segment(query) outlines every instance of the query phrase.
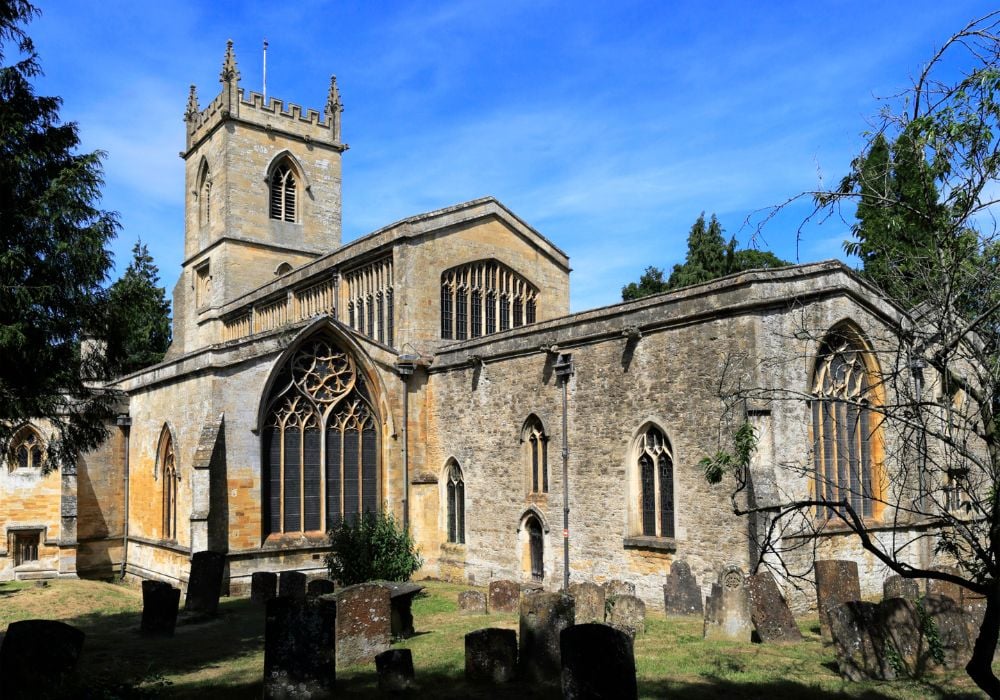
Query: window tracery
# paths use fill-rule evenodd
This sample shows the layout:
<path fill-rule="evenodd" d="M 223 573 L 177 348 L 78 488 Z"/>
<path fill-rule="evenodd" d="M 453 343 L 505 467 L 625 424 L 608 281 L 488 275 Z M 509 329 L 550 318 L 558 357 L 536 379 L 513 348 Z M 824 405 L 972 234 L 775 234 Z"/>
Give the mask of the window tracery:
<path fill-rule="evenodd" d="M 173 439 L 168 427 L 164 426 L 161 432 L 158 451 L 157 460 L 161 477 L 162 493 L 162 530 L 164 539 L 177 541 L 177 489 L 179 480 Z"/>
<path fill-rule="evenodd" d="M 645 536 L 671 538 L 675 532 L 674 483 L 672 450 L 669 442 L 663 432 L 654 426 L 649 426 L 640 437 L 638 445 L 637 468 L 638 472 L 641 534 Z"/>
<path fill-rule="evenodd" d="M 453 460 L 449 463 L 446 487 L 448 542 L 460 544 L 465 544 L 464 480 L 461 468 L 457 462 Z"/>
<path fill-rule="evenodd" d="M 270 177 L 270 218 L 279 221 L 296 222 L 297 186 L 295 173 L 287 161 L 280 164 L 272 173 Z"/>
<path fill-rule="evenodd" d="M 522 440 L 525 444 L 527 452 L 527 462 L 530 484 L 530 493 L 548 493 L 548 466 L 547 462 L 549 437 L 545 433 L 541 422 L 537 417 L 531 416 L 525 425 L 522 435 Z"/>
<path fill-rule="evenodd" d="M 10 444 L 10 457 L 8 461 L 10 470 L 19 469 L 41 469 L 44 464 L 44 445 L 38 432 L 31 426 L 25 424 L 15 435 Z"/>
<path fill-rule="evenodd" d="M 324 335 L 302 344 L 281 371 L 272 390 L 263 436 L 265 497 L 265 534 L 323 531 L 335 528 L 343 519 L 378 510 L 378 444 L 376 432 L 377 421 L 366 383 L 352 357 Z"/>
<path fill-rule="evenodd" d="M 441 338 L 461 340 L 497 333 L 497 321 L 499 317 L 499 331 L 536 322 L 538 290 L 528 281 L 512 270 L 496 260 L 483 260 L 455 267 L 444 272 L 441 281 Z"/>
<path fill-rule="evenodd" d="M 346 289 L 348 325 L 374 340 L 392 346 L 394 341 L 393 272 L 392 258 L 389 256 L 359 268 L 348 271 L 343 277 Z"/>

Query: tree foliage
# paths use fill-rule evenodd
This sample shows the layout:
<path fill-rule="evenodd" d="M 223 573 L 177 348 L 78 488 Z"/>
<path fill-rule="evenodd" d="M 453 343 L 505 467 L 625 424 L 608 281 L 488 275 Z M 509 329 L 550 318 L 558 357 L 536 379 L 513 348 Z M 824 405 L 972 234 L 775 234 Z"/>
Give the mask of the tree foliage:
<path fill-rule="evenodd" d="M 331 578 L 346 586 L 375 580 L 406 581 L 423 564 L 409 532 L 397 526 L 392 514 L 364 512 L 360 517 L 345 519 L 330 535 L 332 550 L 326 561 Z"/>
<path fill-rule="evenodd" d="M 165 290 L 159 286 L 158 270 L 146 246 L 139 241 L 133 246 L 133 258 L 125 272 L 110 288 L 108 298 L 108 324 L 107 331 L 108 357 L 113 360 L 113 374 L 126 374 L 159 362 L 163 357 L 171 342 L 170 303 L 166 298 Z"/>
<path fill-rule="evenodd" d="M 687 251 L 684 263 L 675 264 L 668 279 L 664 281 L 664 272 L 659 268 L 652 266 L 646 268 L 638 283 L 632 282 L 622 288 L 622 300 L 627 301 L 707 281 L 744 270 L 779 267 L 790 264 L 768 251 L 753 249 L 737 250 L 735 237 L 726 242 L 723 228 L 713 213 L 707 225 L 703 211 L 690 230 L 687 241 Z"/>
<path fill-rule="evenodd" d="M 49 465 L 65 464 L 74 460 L 78 451 L 94 446 L 105 436 L 101 419 L 109 412 L 110 396 L 88 391 L 81 378 L 81 363 L 95 365 L 83 368 L 83 376 L 103 376 L 103 353 L 81 358 L 79 349 L 82 332 L 101 324 L 104 299 L 102 287 L 112 262 L 106 246 L 118 228 L 116 216 L 97 207 L 102 181 L 101 153 L 77 153 L 79 141 L 76 124 L 59 122 L 60 98 L 36 95 L 31 81 L 42 73 L 33 45 L 22 27 L 38 10 L 23 0 L 0 2 L 0 180 L 0 332 L 0 451 L 5 451 L 13 431 L 26 419 L 48 418 L 55 432 L 48 437 Z"/>

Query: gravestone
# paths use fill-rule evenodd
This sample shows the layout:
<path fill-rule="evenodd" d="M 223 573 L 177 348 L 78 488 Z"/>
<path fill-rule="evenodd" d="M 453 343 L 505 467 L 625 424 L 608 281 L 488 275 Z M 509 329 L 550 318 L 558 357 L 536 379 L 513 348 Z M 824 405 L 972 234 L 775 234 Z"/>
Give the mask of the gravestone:
<path fill-rule="evenodd" d="M 612 599 L 608 622 L 611 626 L 624 632 L 633 638 L 638 635 L 645 634 L 645 605 L 643 601 L 632 595 L 619 595 Z"/>
<path fill-rule="evenodd" d="M 336 632 L 336 644 L 338 664 L 342 666 L 358 663 L 371 662 L 375 656 L 389 648 L 391 640 L 391 614 L 390 591 L 386 586 L 374 583 L 363 583 L 343 588 L 334 595 L 337 605 Z"/>
<path fill-rule="evenodd" d="M 306 596 L 307 577 L 304 573 L 297 571 L 283 571 L 279 575 L 278 593 L 279 597 L 286 597 L 295 600 L 304 600 Z"/>
<path fill-rule="evenodd" d="M 466 614 L 485 614 L 487 611 L 487 602 L 486 595 L 480 591 L 471 590 L 460 592 L 458 596 L 458 606 L 461 613 Z"/>
<path fill-rule="evenodd" d="M 335 586 L 334 582 L 328 579 L 314 579 L 307 582 L 306 595 L 307 598 L 314 598 L 323 595 L 331 594 L 335 592 Z"/>
<path fill-rule="evenodd" d="M 486 628 L 465 634 L 465 678 L 471 682 L 508 683 L 516 678 L 518 650 L 517 645 L 517 635 L 514 630 L 495 628 Z"/>
<path fill-rule="evenodd" d="M 11 700 L 31 700 L 42 697 L 64 697 L 63 684 L 68 679 L 80 656 L 86 634 L 76 628 L 59 621 L 34 619 L 14 622 L 9 625 L 0 647 L 0 697 Z"/>
<path fill-rule="evenodd" d="M 738 566 L 728 566 L 720 573 L 718 583 L 713 583 L 711 595 L 706 599 L 703 633 L 704 638 L 742 642 L 751 642 L 753 627 L 750 611 L 749 597 L 743 572 Z"/>
<path fill-rule="evenodd" d="M 488 609 L 491 613 L 504 612 L 518 612 L 521 593 L 521 589 L 519 584 L 513 581 L 505 580 L 491 581 L 488 588 Z"/>
<path fill-rule="evenodd" d="M 671 565 L 667 580 L 663 587 L 665 611 L 666 615 L 703 615 L 703 608 L 702 593 L 696 578 L 691 572 L 689 564 L 684 561 L 674 561 Z"/>
<path fill-rule="evenodd" d="M 771 573 L 764 571 L 747 577 L 747 587 L 750 603 L 751 620 L 761 641 L 765 643 L 790 643 L 802 641 L 802 636 L 793 616 Z"/>
<path fill-rule="evenodd" d="M 879 623 L 878 604 L 860 601 L 847 601 L 830 606 L 826 612 L 830 637 L 837 656 L 838 670 L 845 680 L 859 681 L 871 679 L 890 680 L 896 678 L 896 672 L 889 660 L 890 654 L 884 629 Z M 896 598 L 889 601 L 907 604 L 906 600 Z"/>
<path fill-rule="evenodd" d="M 903 598 L 912 601 L 918 600 L 920 596 L 919 585 L 916 580 L 905 578 L 899 575 L 891 575 L 884 580 L 883 585 L 883 599 L 886 600 L 893 598 Z"/>
<path fill-rule="evenodd" d="M 390 589 L 390 601 L 391 609 L 390 613 L 391 633 L 393 638 L 409 638 L 415 634 L 412 611 L 412 603 L 414 599 L 425 587 L 417 584 L 406 582 L 401 583 L 391 582 L 384 584 Z"/>
<path fill-rule="evenodd" d="M 520 604 L 519 663 L 522 675 L 530 682 L 549 683 L 560 683 L 560 634 L 562 630 L 574 624 L 574 602 L 572 597 L 565 593 L 546 593 L 542 592 L 522 597 Z"/>
<path fill-rule="evenodd" d="M 961 669 L 969 662 L 979 630 L 977 625 L 972 631 L 968 623 L 969 613 L 955 601 L 947 596 L 929 594 L 921 600 L 927 618 L 933 621 L 944 657 L 944 669 Z"/>
<path fill-rule="evenodd" d="M 817 604 L 822 637 L 826 641 L 830 640 L 830 628 L 827 618 L 829 610 L 840 603 L 861 600 L 860 587 L 857 562 L 847 560 L 816 560 L 815 565 L 815 573 L 817 596 Z"/>
<path fill-rule="evenodd" d="M 381 692 L 397 692 L 409 690 L 414 687 L 415 676 L 411 649 L 390 649 L 379 654 L 375 657 L 376 669 L 378 681 L 378 687 Z"/>
<path fill-rule="evenodd" d="M 603 587 L 591 582 L 582 582 L 569 585 L 569 593 L 574 597 L 575 613 L 575 619 L 577 624 L 593 622 L 605 622 L 605 591 Z"/>
<path fill-rule="evenodd" d="M 607 581 L 604 585 L 607 598 L 626 595 L 635 596 L 635 583 L 614 579 Z"/>
<path fill-rule="evenodd" d="M 180 594 L 180 590 L 165 582 L 149 580 L 142 580 L 143 605 L 140 628 L 142 634 L 150 636 L 173 636 L 177 619 Z"/>
<path fill-rule="evenodd" d="M 963 587 L 955 583 L 934 579 L 926 579 L 926 594 L 947 597 L 961 606 L 968 591 Z M 939 567 L 935 570 L 955 575 L 960 575 L 957 569 L 953 567 Z"/>
<path fill-rule="evenodd" d="M 184 610 L 198 615 L 213 616 L 217 613 L 225 568 L 225 556 L 222 552 L 206 551 L 193 553 L 191 560 L 191 564 Z"/>
<path fill-rule="evenodd" d="M 265 604 L 270 600 L 277 596 L 278 577 L 276 573 L 260 571 L 252 573 L 251 580 L 251 601 L 256 603 Z"/>
<path fill-rule="evenodd" d="M 564 700 L 590 700 L 598 698 L 612 698 L 624 700 L 635 700 L 638 696 L 636 673 L 632 638 L 622 631 L 600 623 L 589 623 L 568 627 L 561 632 L 561 675 L 562 693 Z"/>
<path fill-rule="evenodd" d="M 337 613 L 336 601 L 331 597 L 322 597 L 309 601 L 278 597 L 267 601 L 265 623 L 264 674 L 264 699 L 310 697 L 331 697 L 336 678 L 336 652 L 334 636 Z"/>

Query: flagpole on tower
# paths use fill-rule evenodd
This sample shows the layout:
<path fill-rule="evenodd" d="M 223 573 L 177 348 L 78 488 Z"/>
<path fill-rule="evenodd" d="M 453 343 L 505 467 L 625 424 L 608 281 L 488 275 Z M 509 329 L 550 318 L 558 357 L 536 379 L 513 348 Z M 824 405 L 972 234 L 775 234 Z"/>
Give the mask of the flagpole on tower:
<path fill-rule="evenodd" d="M 268 41 L 264 38 L 263 45 L 263 70 L 262 74 L 263 78 L 262 93 L 263 103 L 266 107 L 267 103 L 266 78 L 267 64 L 267 55 Z"/>

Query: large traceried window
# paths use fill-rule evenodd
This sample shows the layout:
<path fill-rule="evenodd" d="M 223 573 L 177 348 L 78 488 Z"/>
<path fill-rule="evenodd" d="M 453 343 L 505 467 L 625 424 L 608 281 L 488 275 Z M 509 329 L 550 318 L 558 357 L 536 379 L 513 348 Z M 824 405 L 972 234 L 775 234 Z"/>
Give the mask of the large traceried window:
<path fill-rule="evenodd" d="M 499 331 L 535 322 L 536 317 L 538 290 L 528 281 L 512 270 L 496 260 L 482 260 L 449 269 L 442 274 L 441 285 L 441 338 L 463 340 L 496 333 L 499 318 Z"/>
<path fill-rule="evenodd" d="M 448 534 L 447 538 L 449 543 L 465 544 L 465 494 L 464 480 L 461 468 L 456 461 L 451 460 L 447 468 L 446 495 L 446 514 Z"/>
<path fill-rule="evenodd" d="M 379 443 L 377 435 L 378 421 L 367 383 L 351 355 L 340 348 L 333 338 L 324 333 L 303 343 L 279 372 L 268 400 L 263 433 L 264 526 L 265 534 L 319 532 L 334 528 L 345 519 L 353 519 L 363 512 L 377 512 L 379 504 Z"/>
<path fill-rule="evenodd" d="M 830 334 L 821 347 L 814 373 L 811 399 L 815 497 L 831 501 L 846 501 L 861 517 L 873 517 L 879 515 L 878 501 L 881 493 L 880 465 L 882 450 L 878 414 L 871 409 L 880 403 L 873 358 L 862 343 L 858 334 L 847 328 Z M 816 512 L 820 517 L 833 515 L 832 511 L 822 508 Z"/>
<path fill-rule="evenodd" d="M 640 531 L 643 536 L 673 538 L 675 533 L 674 485 L 673 457 L 670 444 L 663 432 L 654 426 L 648 426 L 638 440 L 637 465 L 639 490 L 640 520 Z"/>
<path fill-rule="evenodd" d="M 270 177 L 270 219 L 291 222 L 296 222 L 297 190 L 297 185 L 295 173 L 290 164 L 286 160 L 275 168 Z"/>
<path fill-rule="evenodd" d="M 177 495 L 179 476 L 176 461 L 174 443 L 169 428 L 165 425 L 161 431 L 157 455 L 157 461 L 162 487 L 162 539 L 177 541 Z"/>
<path fill-rule="evenodd" d="M 44 446 L 38 431 L 31 426 L 25 425 L 17 431 L 11 441 L 8 462 L 9 470 L 20 469 L 41 469 L 44 464 Z"/>
<path fill-rule="evenodd" d="M 394 340 L 393 261 L 391 255 L 357 268 L 343 274 L 343 285 L 346 291 L 348 325 L 371 338 L 392 347 Z"/>
<path fill-rule="evenodd" d="M 526 459 L 528 471 L 529 491 L 536 494 L 548 492 L 548 444 L 549 438 L 545 433 L 541 421 L 532 414 L 526 422 L 522 431 L 522 441 L 525 446 Z"/>

